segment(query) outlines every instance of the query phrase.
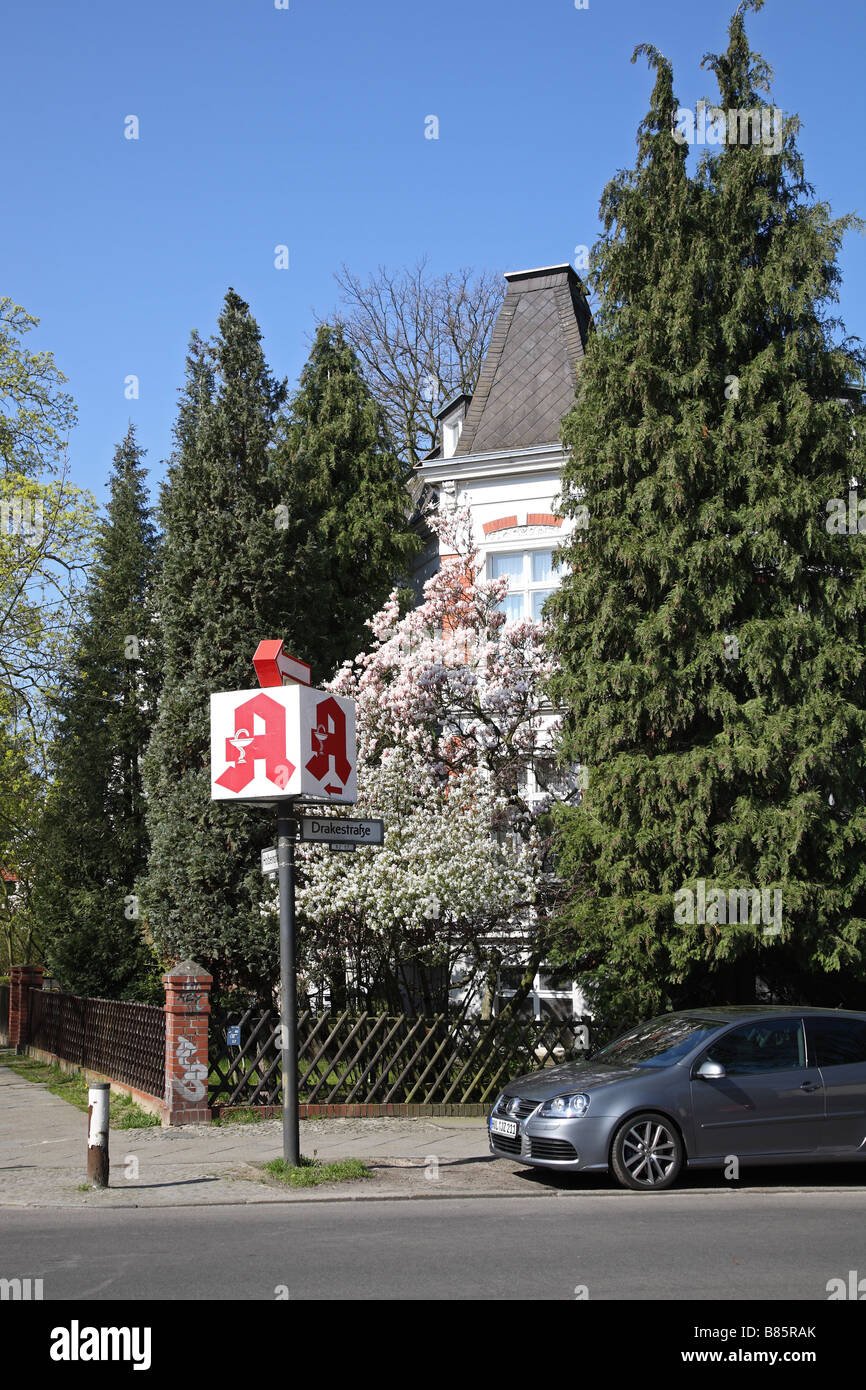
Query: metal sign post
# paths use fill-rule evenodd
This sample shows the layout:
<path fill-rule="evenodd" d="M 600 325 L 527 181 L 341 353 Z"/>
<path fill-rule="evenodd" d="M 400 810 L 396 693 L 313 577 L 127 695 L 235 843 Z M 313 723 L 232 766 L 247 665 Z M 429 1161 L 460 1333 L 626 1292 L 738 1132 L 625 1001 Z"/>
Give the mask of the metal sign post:
<path fill-rule="evenodd" d="M 311 834 L 303 833 L 291 812 L 301 803 L 328 806 L 352 805 L 358 801 L 355 702 L 312 687 L 310 666 L 285 652 L 281 640 L 260 641 L 253 660 L 261 688 L 211 694 L 211 799 L 224 801 L 255 802 L 277 809 L 277 847 L 262 853 L 262 873 L 277 873 L 279 892 L 281 989 L 280 1012 L 280 1045 L 283 1080 L 283 1148 L 286 1165 L 300 1165 L 298 1095 L 297 982 L 294 862 L 294 843 L 301 837 L 351 850 L 358 845 L 382 843 L 381 822 L 310 818 Z"/>
<path fill-rule="evenodd" d="M 283 1085 L 283 1155 L 286 1165 L 300 1166 L 298 1102 L 297 989 L 295 918 L 294 846 L 298 831 L 297 822 L 289 816 L 284 802 L 278 807 L 277 828 L 281 978 L 281 1054 Z"/>

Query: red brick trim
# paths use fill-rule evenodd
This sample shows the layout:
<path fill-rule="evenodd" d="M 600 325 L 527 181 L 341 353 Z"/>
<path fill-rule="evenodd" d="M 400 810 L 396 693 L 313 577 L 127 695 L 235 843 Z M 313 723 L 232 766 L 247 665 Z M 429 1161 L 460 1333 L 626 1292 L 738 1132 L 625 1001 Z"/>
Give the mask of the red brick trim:
<path fill-rule="evenodd" d="M 329 1104 L 299 1103 L 299 1118 L 343 1118 L 378 1117 L 485 1116 L 492 1105 L 493 1097 L 489 1103 L 410 1104 L 404 1103 L 375 1103 Z M 228 1118 L 237 1110 L 252 1109 L 263 1118 L 279 1118 L 283 1112 L 278 1106 L 215 1106 L 213 1114 Z"/>
<path fill-rule="evenodd" d="M 501 518 L 497 520 L 489 522 L 483 524 L 483 530 L 485 535 L 489 535 L 498 531 L 511 528 L 516 527 L 518 523 L 517 516 L 510 516 Z"/>
<path fill-rule="evenodd" d="M 527 525 L 546 526 L 562 527 L 563 522 L 562 518 L 550 513 L 529 513 L 527 517 Z"/>

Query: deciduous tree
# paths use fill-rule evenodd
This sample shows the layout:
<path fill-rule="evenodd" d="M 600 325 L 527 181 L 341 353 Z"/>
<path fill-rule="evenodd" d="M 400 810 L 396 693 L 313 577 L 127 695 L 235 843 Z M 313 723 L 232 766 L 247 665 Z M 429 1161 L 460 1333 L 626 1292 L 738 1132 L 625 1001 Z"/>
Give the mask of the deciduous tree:
<path fill-rule="evenodd" d="M 522 775 L 537 756 L 543 728 L 554 722 L 541 688 L 551 671 L 539 625 L 531 621 L 508 623 L 499 608 L 508 581 L 483 581 L 464 515 L 434 521 L 455 556 L 426 585 L 423 605 L 402 615 L 396 591 L 370 623 L 372 644 L 339 671 L 329 688 L 357 701 L 359 792 L 356 814 L 385 819 L 385 846 L 339 855 L 313 846 L 301 846 L 302 876 L 299 904 L 306 919 L 305 960 L 310 979 L 336 979 L 347 963 L 354 1001 L 365 1007 L 374 999 L 396 1008 L 410 996 L 428 1010 L 447 1007 L 453 970 L 461 961 L 470 995 L 504 957 L 520 962 L 527 931 L 534 944 L 532 976 L 544 949 L 548 883 L 542 879 L 547 801 L 529 804 Z"/>

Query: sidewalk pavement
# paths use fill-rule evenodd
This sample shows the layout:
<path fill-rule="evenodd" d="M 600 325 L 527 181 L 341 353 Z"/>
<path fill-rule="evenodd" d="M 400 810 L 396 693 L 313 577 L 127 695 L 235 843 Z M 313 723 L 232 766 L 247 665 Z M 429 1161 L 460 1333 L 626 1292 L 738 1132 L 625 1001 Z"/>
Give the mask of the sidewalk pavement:
<path fill-rule="evenodd" d="M 192 1125 L 183 1127 L 110 1130 L 110 1186 L 104 1190 L 78 1190 L 86 1181 L 87 1117 L 84 1112 L 4 1066 L 0 1052 L 0 1207 L 171 1206 L 473 1196 L 556 1195 L 557 1186 L 540 1182 L 538 1171 L 491 1158 L 484 1117 L 315 1119 L 300 1121 L 301 1152 L 328 1161 L 353 1157 L 368 1161 L 373 1178 L 296 1189 L 273 1183 L 257 1166 L 282 1156 L 282 1128 L 280 1120 L 225 1126 Z"/>

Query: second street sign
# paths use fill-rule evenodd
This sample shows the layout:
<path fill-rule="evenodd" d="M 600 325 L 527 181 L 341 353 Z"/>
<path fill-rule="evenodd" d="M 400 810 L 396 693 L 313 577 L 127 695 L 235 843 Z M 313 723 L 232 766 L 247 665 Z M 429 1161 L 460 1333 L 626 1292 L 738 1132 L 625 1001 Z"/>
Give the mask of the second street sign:
<path fill-rule="evenodd" d="M 349 846 L 382 845 L 384 840 L 384 822 L 380 820 L 367 820 L 339 817 L 325 817 L 303 816 L 301 820 L 301 840 L 306 842 L 337 843 Z"/>

